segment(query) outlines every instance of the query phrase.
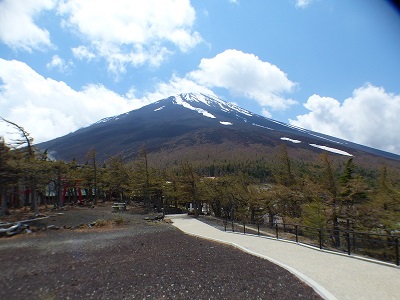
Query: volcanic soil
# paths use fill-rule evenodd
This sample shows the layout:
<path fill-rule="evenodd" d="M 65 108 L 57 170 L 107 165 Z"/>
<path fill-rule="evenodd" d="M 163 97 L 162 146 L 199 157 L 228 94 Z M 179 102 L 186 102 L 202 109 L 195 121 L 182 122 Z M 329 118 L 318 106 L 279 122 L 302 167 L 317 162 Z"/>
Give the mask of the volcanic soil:
<path fill-rule="evenodd" d="M 137 206 L 128 206 L 128 211 L 121 213 L 111 213 L 111 203 L 101 203 L 93 207 L 69 207 L 63 210 L 42 210 L 40 215 L 49 217 L 30 225 L 30 230 L 12 237 L 0 237 L 0 299 L 320 299 L 314 290 L 287 271 L 266 260 L 250 255 L 230 246 L 186 235 L 168 222 L 168 214 L 163 221 L 153 220 L 154 214 L 147 215 Z M 11 212 L 11 216 L 1 222 L 14 221 L 16 217 L 22 218 L 26 215 Z"/>

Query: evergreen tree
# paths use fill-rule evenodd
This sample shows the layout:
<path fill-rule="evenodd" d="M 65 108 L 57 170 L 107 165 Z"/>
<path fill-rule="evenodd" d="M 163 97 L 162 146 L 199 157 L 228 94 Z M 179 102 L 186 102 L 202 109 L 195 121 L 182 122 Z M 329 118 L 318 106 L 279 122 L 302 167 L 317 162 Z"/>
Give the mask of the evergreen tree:
<path fill-rule="evenodd" d="M 137 157 L 133 165 L 133 174 L 131 178 L 131 182 L 130 186 L 136 197 L 140 197 L 143 201 L 149 211 L 152 209 L 152 206 L 161 209 L 163 205 L 162 200 L 162 177 L 156 169 L 150 166 L 147 154 L 146 148 L 142 147 L 139 152 Z"/>
<path fill-rule="evenodd" d="M 132 178 L 132 170 L 131 165 L 123 162 L 122 156 L 113 156 L 107 160 L 106 165 L 107 166 L 106 171 L 104 175 L 105 187 L 108 191 L 109 197 L 118 199 L 120 201 L 125 201 L 127 195 L 129 191 L 130 185 Z"/>
<path fill-rule="evenodd" d="M 5 122 L 13 127 L 17 130 L 19 134 L 19 138 L 14 139 L 12 142 L 12 146 L 16 151 L 20 152 L 23 157 L 24 161 L 23 162 L 24 166 L 23 167 L 26 185 L 26 186 L 30 192 L 30 209 L 36 213 L 38 213 L 37 198 L 37 181 L 40 174 L 40 168 L 39 170 L 35 155 L 35 150 L 33 146 L 33 139 L 30 135 L 24 128 L 13 122 L 0 117 L 0 120 Z"/>
<path fill-rule="evenodd" d="M 331 220 L 333 227 L 333 233 L 334 243 L 336 247 L 340 247 L 341 243 L 340 236 L 339 219 L 339 215 L 340 205 L 338 197 L 338 189 L 333 167 L 332 165 L 332 161 L 329 157 L 328 153 L 325 152 L 319 156 L 322 164 L 323 171 L 321 181 L 324 192 L 323 196 L 330 205 L 331 207 Z"/>
<path fill-rule="evenodd" d="M 86 164 L 89 168 L 90 169 L 87 179 L 91 179 L 92 185 L 92 190 L 94 194 L 93 203 L 95 205 L 97 204 L 98 200 L 99 193 L 98 192 L 98 168 L 97 163 L 98 165 L 96 151 L 93 147 L 92 149 L 90 149 L 86 156 L 88 160 L 87 164 Z M 92 193 L 89 194 L 92 195 Z"/>
<path fill-rule="evenodd" d="M 398 186 L 396 187 L 395 181 L 389 172 L 386 166 L 382 166 L 380 174 L 378 181 L 378 187 L 375 195 L 374 196 L 375 200 L 373 203 L 377 208 L 377 218 L 385 231 L 390 234 L 394 230 L 400 230 L 400 224 L 399 222 L 400 218 L 400 190 Z"/>
<path fill-rule="evenodd" d="M 5 143 L 4 139 L 0 135 L 0 191 L 1 207 L 0 216 L 4 215 L 9 214 L 8 208 L 7 201 L 9 194 L 10 188 L 18 182 L 18 175 L 15 171 L 15 167 L 12 162 L 12 155 L 9 147 Z"/>
<path fill-rule="evenodd" d="M 274 200 L 270 203 L 274 203 L 275 208 L 270 210 L 269 214 L 272 222 L 272 218 L 277 214 L 285 218 L 286 221 L 291 222 L 297 221 L 301 216 L 302 203 L 304 199 L 301 179 L 295 176 L 295 172 L 293 170 L 292 162 L 289 156 L 286 145 L 283 143 L 278 154 L 274 177 L 276 184 L 267 192 L 268 198 L 274 197 Z"/>
<path fill-rule="evenodd" d="M 340 207 L 340 217 L 344 218 L 354 223 L 358 222 L 358 219 L 364 217 L 358 210 L 359 206 L 368 200 L 368 187 L 365 182 L 362 176 L 355 173 L 355 165 L 353 162 L 353 158 L 350 158 L 346 163 L 338 185 L 341 209 Z"/>
<path fill-rule="evenodd" d="M 302 206 L 302 212 L 301 221 L 302 225 L 313 228 L 326 228 L 330 217 L 330 205 L 328 201 L 327 203 L 327 198 L 323 196 L 326 192 L 321 186 L 320 182 L 315 182 L 310 178 L 306 178 L 303 185 L 304 191 L 305 200 Z M 306 233 L 311 236 L 316 237 L 315 230 L 306 230 Z"/>
<path fill-rule="evenodd" d="M 278 155 L 276 174 L 275 178 L 276 178 L 277 183 L 281 184 L 285 186 L 291 186 L 291 185 L 295 184 L 295 177 L 292 170 L 292 164 L 288 154 L 286 144 L 282 144 Z"/>
<path fill-rule="evenodd" d="M 192 205 L 195 216 L 198 216 L 201 212 L 201 204 L 199 200 L 198 191 L 198 187 L 199 177 L 195 172 L 193 168 L 192 164 L 187 161 L 183 161 L 180 166 L 179 187 L 182 197 L 188 200 Z"/>

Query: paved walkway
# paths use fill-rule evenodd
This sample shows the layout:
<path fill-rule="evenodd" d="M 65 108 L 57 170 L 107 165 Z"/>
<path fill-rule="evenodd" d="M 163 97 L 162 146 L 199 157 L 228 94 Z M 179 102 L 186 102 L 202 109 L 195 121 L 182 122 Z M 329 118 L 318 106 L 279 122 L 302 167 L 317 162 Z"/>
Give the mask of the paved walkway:
<path fill-rule="evenodd" d="M 334 254 L 324 251 L 317 250 L 294 243 L 259 237 L 221 231 L 213 227 L 186 215 L 169 215 L 165 217 L 173 221 L 173 225 L 188 234 L 222 242 L 232 245 L 252 254 L 269 260 L 285 268 L 309 284 L 325 299 L 377 299 L 381 300 L 392 299 L 400 299 L 400 269 L 394 266 L 390 266 L 354 258 L 346 255 Z"/>

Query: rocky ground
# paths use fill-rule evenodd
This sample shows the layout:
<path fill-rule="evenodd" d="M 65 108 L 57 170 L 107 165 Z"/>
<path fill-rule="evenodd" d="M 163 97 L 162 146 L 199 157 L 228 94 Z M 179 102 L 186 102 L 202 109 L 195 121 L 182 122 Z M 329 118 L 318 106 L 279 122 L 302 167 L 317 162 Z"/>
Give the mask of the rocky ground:
<path fill-rule="evenodd" d="M 0 238 L 0 299 L 276 299 L 320 299 L 314 291 L 285 270 L 267 261 L 242 252 L 232 247 L 186 235 L 165 221 L 152 221 L 153 215 L 146 215 L 136 208 L 128 206 L 128 211 L 123 213 L 111 213 L 111 204 L 106 203 L 94 207 L 73 207 L 60 211 L 49 211 L 42 214 L 51 216 L 36 224 L 32 234 L 23 233 L 10 237 Z M 50 229 L 42 230 L 46 226 Z"/>

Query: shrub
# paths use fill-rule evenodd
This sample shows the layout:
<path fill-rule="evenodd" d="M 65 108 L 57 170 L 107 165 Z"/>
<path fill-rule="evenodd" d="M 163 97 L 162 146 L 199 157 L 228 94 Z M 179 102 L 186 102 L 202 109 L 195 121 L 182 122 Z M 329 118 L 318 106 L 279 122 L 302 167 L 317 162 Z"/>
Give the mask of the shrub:
<path fill-rule="evenodd" d="M 114 223 L 119 226 L 119 225 L 123 225 L 125 223 L 125 219 L 124 221 L 123 217 L 119 216 L 114 219 Z"/>
<path fill-rule="evenodd" d="M 108 225 L 109 225 L 109 221 L 103 219 L 99 219 L 95 221 L 94 227 L 104 227 Z"/>

